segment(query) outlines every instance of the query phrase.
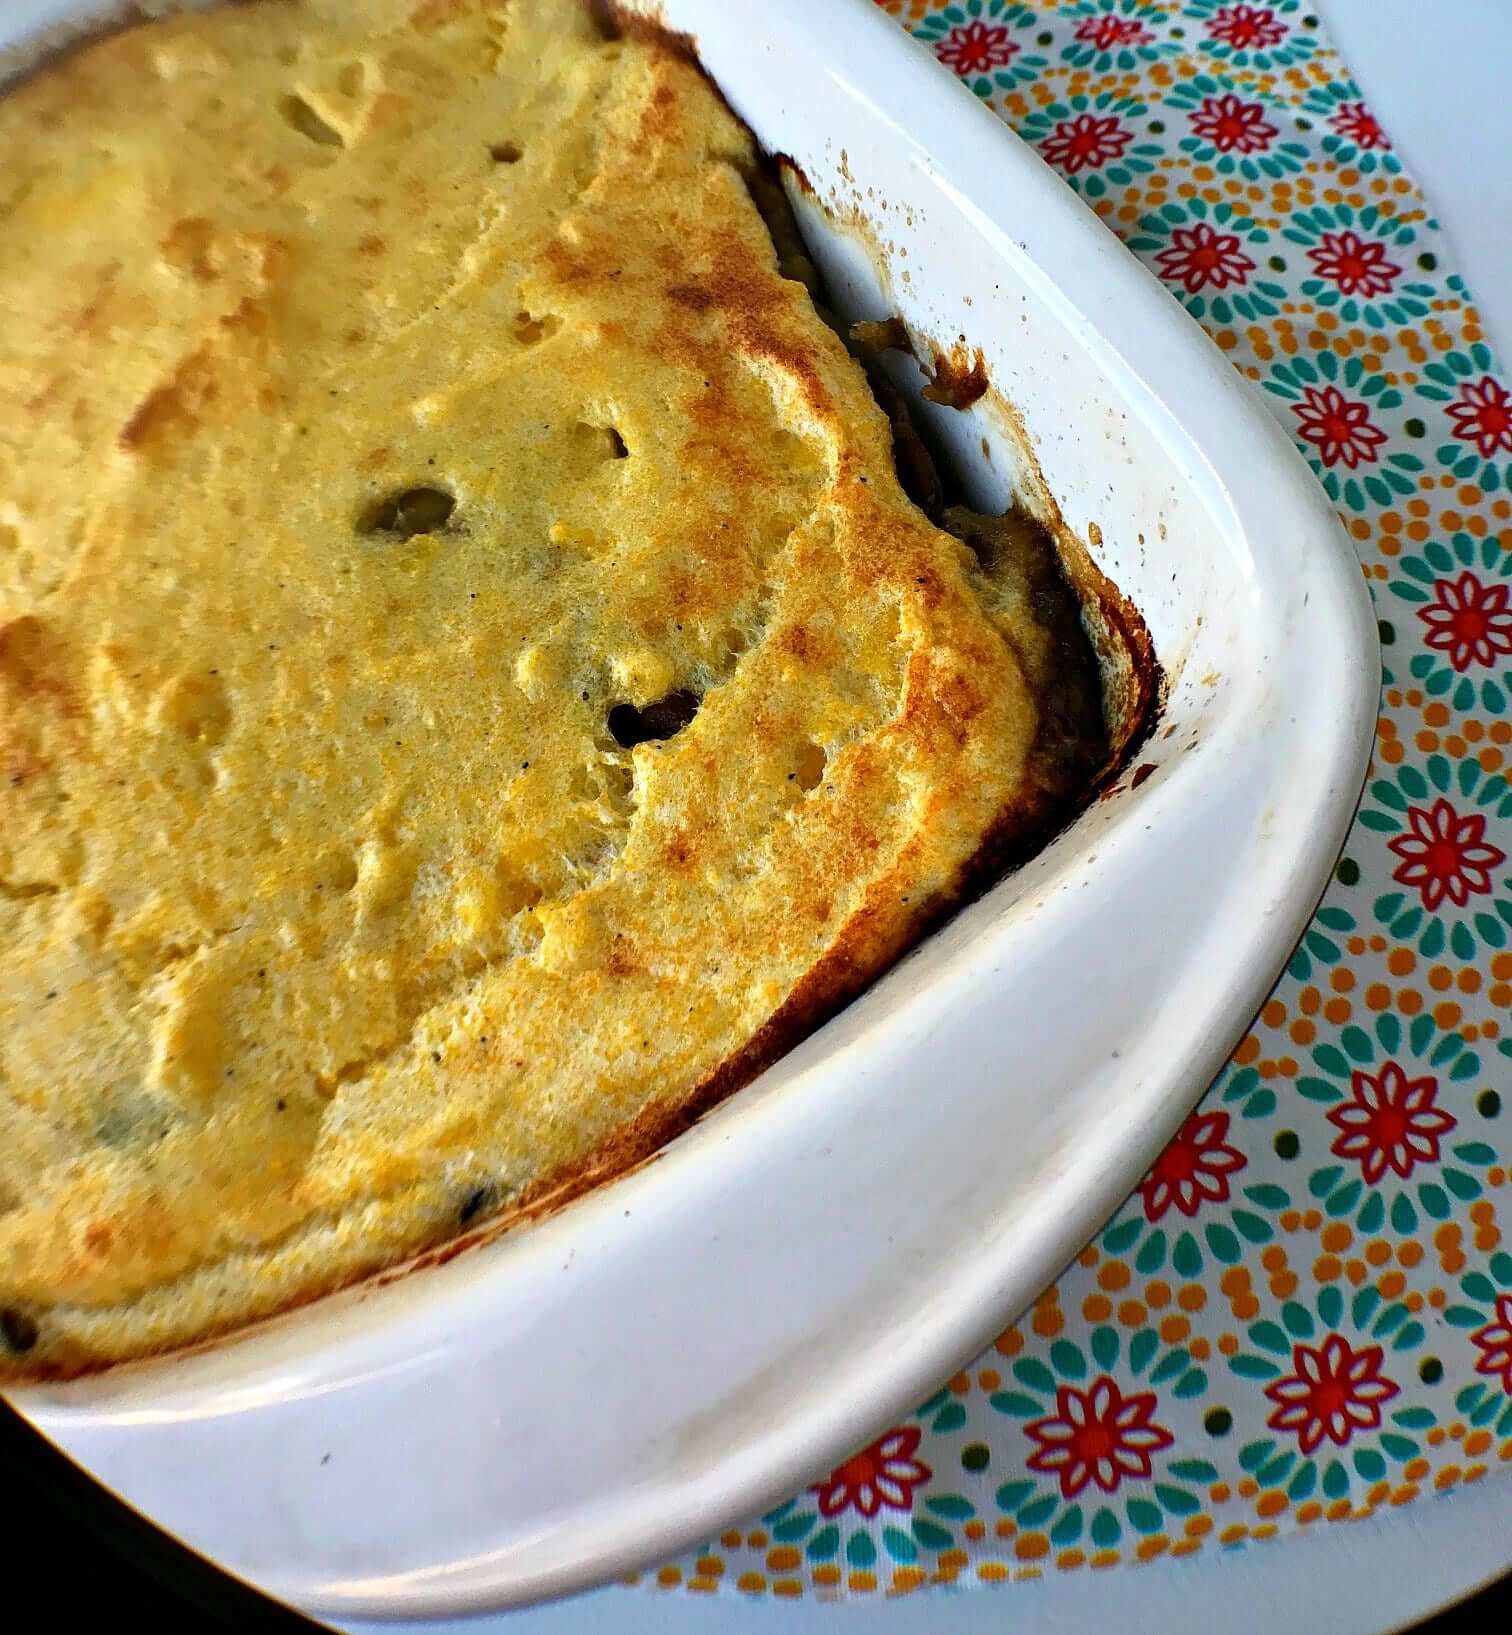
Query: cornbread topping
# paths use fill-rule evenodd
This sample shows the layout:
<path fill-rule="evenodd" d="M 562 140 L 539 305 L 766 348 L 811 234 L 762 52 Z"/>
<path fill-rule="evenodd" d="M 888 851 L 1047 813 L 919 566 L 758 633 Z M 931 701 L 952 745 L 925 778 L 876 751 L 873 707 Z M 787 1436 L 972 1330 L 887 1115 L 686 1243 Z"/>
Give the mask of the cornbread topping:
<path fill-rule="evenodd" d="M 132 27 L 60 59 L 0 100 L 0 1006 L 0 1374 L 64 1374 L 216 1334 L 617 1172 L 831 1011 L 1086 788 L 1106 751 L 1095 659 L 1043 531 L 1023 518 L 927 517 L 899 486 L 891 427 L 858 365 L 783 265 L 754 196 L 770 190 L 751 139 L 691 62 L 655 39 L 613 38 L 573 0 L 269 0 Z"/>

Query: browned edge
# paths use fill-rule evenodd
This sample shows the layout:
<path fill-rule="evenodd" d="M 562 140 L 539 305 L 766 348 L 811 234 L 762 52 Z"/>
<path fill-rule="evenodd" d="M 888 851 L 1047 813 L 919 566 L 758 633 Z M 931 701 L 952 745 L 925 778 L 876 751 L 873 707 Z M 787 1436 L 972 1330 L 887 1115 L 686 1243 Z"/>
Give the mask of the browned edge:
<path fill-rule="evenodd" d="M 633 8 L 618 0 L 586 0 L 588 12 L 595 25 L 606 40 L 628 39 L 652 45 L 683 59 L 702 71 L 698 61 L 696 36 L 688 32 L 674 30 L 666 22 L 660 4 L 655 0 L 646 8 Z"/>

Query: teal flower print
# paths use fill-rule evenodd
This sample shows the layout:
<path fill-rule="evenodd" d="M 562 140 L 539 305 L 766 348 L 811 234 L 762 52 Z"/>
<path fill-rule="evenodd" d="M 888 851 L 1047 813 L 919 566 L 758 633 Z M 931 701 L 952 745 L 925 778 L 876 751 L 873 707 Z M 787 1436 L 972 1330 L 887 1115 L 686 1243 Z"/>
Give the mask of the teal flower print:
<path fill-rule="evenodd" d="M 1494 374 L 1494 357 L 1483 343 L 1474 342 L 1465 351 L 1449 350 L 1425 365 L 1415 393 L 1440 408 L 1433 429 L 1442 439 L 1434 451 L 1439 462 L 1459 480 L 1475 483 L 1494 493 L 1503 489 L 1512 491 L 1512 395 Z"/>
<path fill-rule="evenodd" d="M 1244 0 L 1189 0 L 1183 13 L 1203 27 L 1202 47 L 1220 61 L 1265 72 L 1306 61 L 1316 53 L 1316 41 L 1308 26 L 1310 19 L 1297 0 L 1269 0 L 1269 4 L 1254 4 Z"/>
<path fill-rule="evenodd" d="M 1245 1330 L 1248 1346 L 1230 1358 L 1229 1367 L 1237 1377 L 1260 1384 L 1269 1409 L 1265 1427 L 1279 1434 L 1250 1441 L 1239 1449 L 1238 1465 L 1265 1489 L 1283 1489 L 1291 1503 L 1299 1503 L 1317 1495 L 1332 1501 L 1350 1496 L 1421 1453 L 1421 1445 L 1414 1433 L 1431 1429 L 1439 1422 L 1434 1410 L 1420 1403 L 1392 1408 L 1402 1397 L 1401 1381 L 1412 1352 L 1422 1346 L 1427 1334 L 1403 1301 L 1387 1301 L 1376 1289 L 1366 1284 L 1349 1301 L 1336 1283 L 1321 1286 L 1310 1303 L 1290 1299 L 1281 1306 L 1279 1322 L 1266 1317 Z"/>
<path fill-rule="evenodd" d="M 1210 166 L 1221 176 L 1239 175 L 1251 181 L 1299 173 L 1308 158 L 1308 149 L 1300 143 L 1284 139 L 1290 118 L 1286 108 L 1247 93 L 1229 79 L 1205 74 L 1178 83 L 1164 98 L 1162 107 L 1185 114 L 1190 133 L 1178 141 L 1178 148 L 1196 161 Z"/>
<path fill-rule="evenodd" d="M 1324 129 L 1319 145 L 1334 164 L 1355 167 L 1367 176 L 1375 173 L 1398 174 L 1401 167 L 1386 133 L 1363 101 L 1359 87 L 1351 80 L 1334 80 L 1306 91 L 1302 105 L 1306 116 Z"/>
<path fill-rule="evenodd" d="M 931 1478 L 932 1469 L 915 1457 L 921 1436 L 918 1426 L 895 1427 L 842 1463 L 823 1480 L 808 1489 L 817 1495 L 819 1515 L 829 1518 L 851 1509 L 868 1518 L 876 1515 L 883 1507 L 906 1514 L 912 1510 L 914 1489 Z"/>
<path fill-rule="evenodd" d="M 932 1495 L 916 1507 L 917 1492 L 930 1482 L 935 1472 L 918 1456 L 922 1431 L 916 1426 L 897 1426 L 856 1453 L 794 1499 L 767 1513 L 762 1520 L 778 1543 L 802 1546 L 806 1560 L 819 1564 L 842 1556 L 854 1568 L 870 1568 L 878 1558 L 878 1543 L 893 1562 L 912 1564 L 922 1550 L 949 1549 L 956 1539 L 945 1523 L 916 1512 L 918 1508 L 959 1521 L 975 1516 L 976 1506 L 960 1495 Z"/>
<path fill-rule="evenodd" d="M 1208 1205 L 1229 1201 L 1231 1177 L 1247 1165 L 1245 1155 L 1227 1141 L 1231 1116 L 1224 1110 L 1199 1108 L 1182 1126 L 1155 1161 L 1139 1189 L 1146 1219 L 1153 1224 L 1159 1222 L 1173 1209 L 1190 1220 Z"/>
<path fill-rule="evenodd" d="M 1047 65 L 1045 58 L 1029 51 L 1037 19 L 1030 7 L 1011 0 L 966 0 L 925 17 L 913 31 L 916 37 L 932 49 L 939 60 L 953 71 L 981 98 L 1033 81 Z"/>
<path fill-rule="evenodd" d="M 1295 1084 L 1299 1096 L 1327 1108 L 1329 1146 L 1306 1178 L 1307 1194 L 1329 1219 L 1349 1220 L 1361 1233 L 1376 1234 L 1388 1223 L 1396 1234 L 1407 1237 L 1420 1230 L 1424 1218 L 1443 1222 L 1454 1210 L 1453 1198 L 1465 1203 L 1482 1196 L 1484 1170 L 1498 1162 L 1497 1150 L 1471 1134 L 1483 1062 L 1456 1032 L 1442 1029 L 1426 1010 L 1406 1021 L 1391 1011 L 1378 1015 L 1370 1028 L 1352 1024 L 1313 1046 L 1310 1062 Z"/>
<path fill-rule="evenodd" d="M 1446 542 L 1430 540 L 1415 551 L 1404 551 L 1396 560 L 1388 592 L 1414 610 L 1417 633 L 1427 650 L 1412 656 L 1408 671 L 1430 697 L 1443 699 L 1461 713 L 1479 707 L 1494 717 L 1512 710 L 1512 556 L 1493 538 L 1478 539 L 1459 531 Z"/>
<path fill-rule="evenodd" d="M 1318 1348 L 1298 1342 L 1293 1348 L 1294 1373 L 1273 1382 L 1264 1393 L 1276 1406 L 1267 1422 L 1268 1428 L 1296 1432 L 1302 1453 L 1313 1453 L 1326 1439 L 1345 1447 L 1357 1431 L 1377 1429 L 1381 1423 L 1382 1404 L 1400 1395 L 1401 1387 L 1382 1375 L 1383 1349 L 1378 1345 L 1353 1348 L 1342 1335 L 1330 1334 Z"/>
<path fill-rule="evenodd" d="M 1335 936 L 1352 934 L 1357 928 L 1357 922 L 1349 911 L 1335 904 L 1325 903 L 1317 911 L 1312 922 L 1304 933 L 1288 965 L 1288 974 L 1300 983 L 1311 980 L 1317 967 L 1332 968 L 1343 958 L 1343 951 Z"/>
<path fill-rule="evenodd" d="M 1460 1300 L 1444 1309 L 1443 1320 L 1451 1327 L 1465 1331 L 1475 1359 L 1474 1368 L 1477 1379 L 1463 1387 L 1455 1397 L 1455 1409 L 1476 1429 L 1489 1429 L 1500 1438 L 1512 1434 L 1512 1255 L 1502 1252 L 1493 1254 L 1485 1271 L 1468 1272 L 1460 1283 Z"/>
<path fill-rule="evenodd" d="M 1014 1518 L 1021 1529 L 1046 1530 L 1053 1544 L 1068 1548 L 1088 1536 L 1098 1549 L 1115 1546 L 1129 1527 L 1138 1535 L 1155 1533 L 1200 1509 L 1201 1500 L 1187 1482 L 1214 1479 L 1217 1473 L 1201 1461 L 1154 1462 L 1172 1447 L 1174 1439 L 1160 1422 L 1160 1390 L 1183 1402 L 1207 1391 L 1208 1377 L 1183 1346 L 1164 1348 L 1153 1328 L 1141 1328 L 1129 1337 L 1127 1350 L 1116 1328 L 1105 1324 L 1090 1331 L 1087 1350 L 1068 1339 L 1053 1341 L 1045 1358 L 1024 1356 L 1012 1364 L 1013 1387 L 992 1394 L 991 1407 L 1022 1422 L 1031 1450 L 1025 1468 L 1055 1478 L 1047 1488 L 1030 1479 L 1007 1482 L 995 1492 L 998 1509 Z"/>
<path fill-rule="evenodd" d="M 1372 326 L 1405 325 L 1427 316 L 1437 292 L 1433 285 L 1412 279 L 1407 269 L 1410 264 L 1409 250 L 1417 238 L 1417 228 L 1372 204 L 1357 210 L 1344 203 L 1333 206 L 1321 205 L 1294 213 L 1280 236 L 1303 248 L 1310 266 L 1310 275 L 1303 278 L 1299 287 L 1308 298 L 1352 324 L 1362 320 Z"/>
<path fill-rule="evenodd" d="M 1213 206 L 1200 197 L 1166 203 L 1159 211 L 1142 217 L 1127 242 L 1174 290 L 1193 317 L 1226 325 L 1238 317 L 1250 321 L 1275 315 L 1288 294 L 1284 287 L 1259 277 L 1258 248 L 1269 241 L 1269 233 L 1247 215 L 1223 201 Z"/>
<path fill-rule="evenodd" d="M 1027 1469 L 1056 1476 L 1063 1499 L 1073 1500 L 1093 1482 L 1103 1493 L 1114 1494 L 1126 1479 L 1152 1479 L 1152 1455 L 1173 1445 L 1174 1435 L 1153 1421 L 1157 1400 L 1154 1392 L 1134 1392 L 1125 1396 L 1111 1376 L 1101 1375 L 1084 1391 L 1066 1383 L 1058 1386 L 1055 1411 L 1025 1426 L 1025 1432 L 1038 1446 L 1027 1462 Z"/>
<path fill-rule="evenodd" d="M 1170 8 L 1144 0 L 1079 0 L 1062 8 L 1058 16 L 1074 26 L 1071 41 L 1060 51 L 1061 58 L 1075 67 L 1088 68 L 1098 73 L 1128 72 L 1180 50 L 1175 43 L 1161 38 L 1157 30 L 1169 21 Z"/>
<path fill-rule="evenodd" d="M 1377 1184 L 1389 1168 L 1405 1178 L 1421 1167 L 1440 1163 L 1440 1139 L 1457 1125 L 1454 1116 L 1435 1104 L 1438 1094 L 1438 1080 L 1430 1073 L 1411 1079 L 1395 1061 L 1386 1061 L 1373 1074 L 1359 1067 L 1352 1074 L 1350 1099 L 1334 1107 L 1327 1116 L 1340 1132 L 1330 1150 L 1339 1156 L 1359 1160 L 1366 1185 Z"/>
<path fill-rule="evenodd" d="M 1185 1139 L 1192 1150 L 1189 1161 L 1194 1183 L 1184 1208 L 1176 1197 L 1177 1211 L 1171 1215 L 1166 1192 L 1175 1193 L 1178 1177 L 1162 1176 L 1160 1161 L 1096 1241 L 1103 1253 L 1112 1258 L 1128 1258 L 1140 1277 L 1153 1277 L 1169 1272 L 1186 1281 L 1200 1281 L 1242 1260 L 1248 1246 L 1262 1246 L 1276 1239 L 1274 1217 L 1293 1206 L 1293 1197 L 1285 1188 L 1267 1181 L 1248 1182 L 1240 1172 L 1248 1169 L 1254 1138 L 1246 1142 L 1245 1126 L 1270 1117 L 1278 1110 L 1278 1096 L 1253 1067 L 1230 1063 L 1172 1146 Z M 1307 934 L 1333 963 L 1341 957 L 1336 945 L 1315 925 Z M 1324 909 L 1335 929 L 1352 930 L 1355 921 L 1342 910 Z"/>
<path fill-rule="evenodd" d="M 1512 819 L 1512 788 L 1500 774 L 1487 774 L 1474 758 L 1452 763 L 1442 754 L 1431 754 L 1420 769 L 1404 761 L 1389 777 L 1376 778 L 1367 785 L 1358 820 L 1361 828 L 1390 837 L 1388 847 L 1396 859 L 1391 878 L 1402 889 L 1385 892 L 1372 904 L 1375 918 L 1397 942 L 1411 943 L 1424 958 L 1439 959 L 1446 950 L 1466 964 L 1482 956 L 1482 949 L 1500 950 L 1512 939 L 1512 871 L 1506 864 L 1507 819 Z"/>
<path fill-rule="evenodd" d="M 1127 187 L 1136 175 L 1149 174 L 1162 151 L 1157 143 L 1139 141 L 1136 123 L 1149 113 L 1141 101 L 1104 92 L 1094 97 L 1080 94 L 1035 110 L 1018 125 L 1019 134 L 1038 148 L 1044 158 L 1061 172 L 1073 187 L 1093 198 L 1104 196 L 1110 183 Z"/>
<path fill-rule="evenodd" d="M 1295 418 L 1291 425 L 1331 500 L 1360 512 L 1372 505 L 1389 505 L 1418 491 L 1414 478 L 1424 467 L 1418 456 L 1388 447 L 1388 437 L 1380 422 L 1383 416 L 1402 407 L 1402 393 L 1358 354 L 1342 361 L 1330 350 L 1298 356 L 1276 363 L 1263 383 L 1267 391 L 1287 401 Z"/>

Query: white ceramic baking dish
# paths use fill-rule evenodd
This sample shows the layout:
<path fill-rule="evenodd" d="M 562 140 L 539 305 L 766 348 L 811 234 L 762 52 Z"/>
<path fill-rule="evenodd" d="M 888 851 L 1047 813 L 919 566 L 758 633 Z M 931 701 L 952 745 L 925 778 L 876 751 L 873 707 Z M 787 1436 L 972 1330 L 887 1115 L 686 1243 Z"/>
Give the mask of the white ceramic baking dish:
<path fill-rule="evenodd" d="M 893 293 L 884 297 L 859 238 L 806 213 L 838 307 L 850 318 L 901 309 L 917 332 L 981 346 L 994 384 L 1017 409 L 1064 515 L 1148 622 L 1170 682 L 1160 729 L 1138 758 L 1156 771 L 1095 806 L 1040 857 L 959 915 L 846 1011 L 644 1169 L 544 1222 L 422 1274 L 330 1299 L 204 1353 L 14 1395 L 16 1406 L 103 1480 L 193 1545 L 291 1601 L 337 1617 L 488 1608 L 589 1584 L 689 1544 L 792 1490 L 914 1404 L 1044 1287 L 1123 1197 L 1224 1059 L 1288 954 L 1328 877 L 1364 774 L 1379 675 L 1373 621 L 1357 564 L 1323 496 L 1282 431 L 1179 307 L 1033 154 L 867 0 L 664 0 L 664 21 L 693 35 L 704 63 L 767 148 L 793 156 L 829 204 L 863 209 Z M 1020 458 L 1000 419 L 936 410 L 980 504 L 999 499 Z M 8 38 L 90 8 L 67 0 L 13 0 L 0 19 Z"/>

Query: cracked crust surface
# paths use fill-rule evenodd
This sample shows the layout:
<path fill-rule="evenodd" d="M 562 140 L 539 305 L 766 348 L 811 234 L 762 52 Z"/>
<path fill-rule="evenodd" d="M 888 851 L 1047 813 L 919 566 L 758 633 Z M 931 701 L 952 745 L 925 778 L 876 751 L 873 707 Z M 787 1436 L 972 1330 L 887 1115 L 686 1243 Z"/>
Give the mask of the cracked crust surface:
<path fill-rule="evenodd" d="M 569 0 L 266 0 L 132 29 L 71 54 L 0 101 L 0 297 L 13 315 L 0 338 L 0 1377 L 71 1373 L 229 1330 L 626 1165 L 880 969 L 960 887 L 985 844 L 1031 830 L 1067 793 L 1041 735 L 1050 652 L 1034 583 L 930 524 L 898 488 L 887 420 L 800 284 L 784 278 L 748 187 L 752 142 L 691 64 L 648 40 L 607 41 Z"/>

